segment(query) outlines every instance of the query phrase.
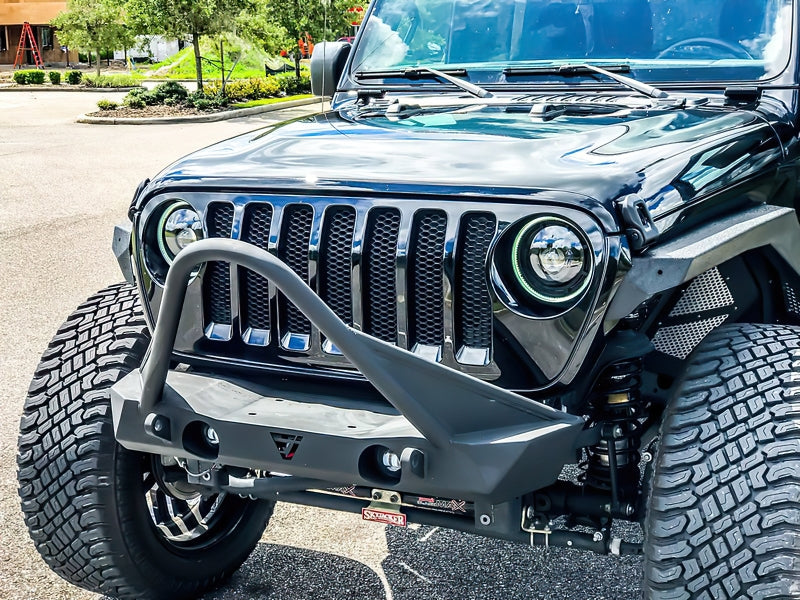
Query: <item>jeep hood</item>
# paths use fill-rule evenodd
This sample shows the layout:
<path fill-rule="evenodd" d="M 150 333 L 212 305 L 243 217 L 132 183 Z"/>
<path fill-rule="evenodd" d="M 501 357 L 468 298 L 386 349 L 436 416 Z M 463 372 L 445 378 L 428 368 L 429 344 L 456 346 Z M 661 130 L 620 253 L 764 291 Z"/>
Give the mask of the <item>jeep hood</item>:
<path fill-rule="evenodd" d="M 588 197 L 607 206 L 622 195 L 636 193 L 646 200 L 654 216 L 665 214 L 701 196 L 743 180 L 779 161 L 783 150 L 773 130 L 764 118 L 753 112 L 720 107 L 623 109 L 611 114 L 564 114 L 551 118 L 531 117 L 527 108 L 519 112 L 492 106 L 454 113 L 424 113 L 394 121 L 382 116 L 361 117 L 355 109 L 334 111 L 235 137 L 185 157 L 164 170 L 152 183 L 149 190 L 178 186 L 269 188 L 289 186 L 295 189 L 349 188 L 388 191 L 398 190 L 434 193 L 441 188 L 473 188 L 489 195 L 515 189 L 527 193 L 541 189 L 558 190 Z"/>

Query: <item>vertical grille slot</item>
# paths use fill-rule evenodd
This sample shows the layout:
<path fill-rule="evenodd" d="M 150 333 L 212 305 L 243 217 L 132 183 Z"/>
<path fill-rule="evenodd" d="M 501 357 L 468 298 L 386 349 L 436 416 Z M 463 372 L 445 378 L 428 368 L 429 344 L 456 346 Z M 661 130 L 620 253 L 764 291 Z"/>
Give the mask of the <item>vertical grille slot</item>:
<path fill-rule="evenodd" d="M 492 325 L 492 306 L 485 271 L 485 265 L 490 245 L 496 230 L 496 219 L 492 213 L 469 213 L 462 218 L 458 246 L 460 250 L 456 266 L 456 296 L 455 300 L 456 334 L 461 347 L 458 358 L 460 362 L 471 364 L 486 364 L 490 358 L 488 351 L 491 347 Z M 476 353 L 470 351 L 474 349 L 480 350 Z"/>
<path fill-rule="evenodd" d="M 270 305 L 268 280 L 252 271 L 241 268 L 239 274 L 241 300 L 240 298 L 242 330 L 246 342 L 256 345 L 266 345 L 269 341 L 267 334 L 271 327 L 270 320 Z M 241 239 L 262 249 L 267 250 L 273 214 L 272 207 L 266 203 L 247 207 L 244 220 Z"/>
<path fill-rule="evenodd" d="M 444 342 L 444 293 L 443 286 L 444 268 L 443 263 L 447 221 L 446 213 L 440 211 L 424 211 L 415 215 L 412 231 L 411 248 L 409 254 L 409 297 L 410 309 L 409 330 L 412 348 L 416 345 L 440 347 Z"/>
<path fill-rule="evenodd" d="M 213 261 L 206 264 L 204 279 L 204 292 L 203 296 L 206 331 L 207 336 L 213 339 L 230 339 L 230 326 L 232 322 L 231 299 L 231 283 L 229 263 Z M 206 225 L 210 238 L 227 238 L 231 237 L 234 214 L 234 206 L 226 203 L 216 203 L 209 205 Z M 221 330 L 215 326 L 223 326 Z"/>
<path fill-rule="evenodd" d="M 320 247 L 319 291 L 320 296 L 339 318 L 350 326 L 353 322 L 351 255 L 356 219 L 355 210 L 351 207 L 336 207 L 326 211 Z"/>
<path fill-rule="evenodd" d="M 387 342 L 397 343 L 397 313 L 396 256 L 401 216 L 397 209 L 377 209 L 370 212 L 368 219 L 366 240 L 364 245 L 365 259 L 363 263 L 364 328 L 365 332 Z"/>
<path fill-rule="evenodd" d="M 310 205 L 294 204 L 287 207 L 284 213 L 281 232 L 281 237 L 278 249 L 279 258 L 285 262 L 299 277 L 308 283 L 309 277 L 309 248 L 313 217 L 313 209 Z M 280 293 L 279 298 L 279 312 L 281 324 L 282 345 L 288 349 L 304 351 L 308 349 L 311 330 L 311 324 L 302 312 Z"/>

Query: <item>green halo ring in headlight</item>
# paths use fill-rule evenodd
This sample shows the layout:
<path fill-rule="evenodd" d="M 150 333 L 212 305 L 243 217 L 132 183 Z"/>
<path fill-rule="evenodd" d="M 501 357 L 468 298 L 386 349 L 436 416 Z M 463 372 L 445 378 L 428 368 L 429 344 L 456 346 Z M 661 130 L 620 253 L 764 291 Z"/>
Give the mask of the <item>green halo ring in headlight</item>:
<path fill-rule="evenodd" d="M 174 241 L 175 248 L 171 248 L 167 238 L 168 233 L 174 233 L 167 231 L 168 220 L 179 210 L 193 213 L 196 217 L 195 222 L 200 223 L 200 215 L 192 206 L 183 201 L 175 201 L 164 209 L 158 221 L 156 233 L 158 246 L 162 256 L 167 263 L 171 264 L 175 257 L 182 249 L 177 241 L 180 233 L 174 234 Z M 185 229 L 193 233 L 194 240 L 203 239 L 202 228 L 198 229 L 192 227 Z"/>
<path fill-rule="evenodd" d="M 511 249 L 513 273 L 517 282 L 524 291 L 537 301 L 547 304 L 562 304 L 574 300 L 583 294 L 589 286 L 593 264 L 592 256 L 587 242 L 584 235 L 573 225 L 567 221 L 554 216 L 537 217 L 527 224 L 517 233 Z M 562 227 L 579 241 L 583 253 L 581 269 L 575 277 L 562 283 L 558 282 L 547 281 L 536 274 L 531 264 L 530 249 L 530 244 L 538 233 L 549 226 L 555 226 Z M 524 240 L 529 244 L 527 248 L 521 247 Z"/>

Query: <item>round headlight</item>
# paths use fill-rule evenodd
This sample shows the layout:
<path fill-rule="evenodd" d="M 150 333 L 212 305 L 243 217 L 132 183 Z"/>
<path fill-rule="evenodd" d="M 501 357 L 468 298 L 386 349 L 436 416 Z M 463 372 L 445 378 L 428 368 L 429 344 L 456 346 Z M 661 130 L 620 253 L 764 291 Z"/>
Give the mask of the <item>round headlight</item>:
<path fill-rule="evenodd" d="M 542 217 L 533 220 L 520 230 L 515 239 L 512 248 L 514 275 L 521 287 L 536 300 L 549 304 L 558 304 L 572 301 L 583 293 L 589 285 L 592 262 L 592 258 L 587 243 L 573 225 L 557 217 Z"/>
<path fill-rule="evenodd" d="M 162 215 L 158 225 L 158 238 L 159 248 L 165 260 L 170 264 L 177 254 L 191 243 L 203 239 L 202 222 L 199 214 L 186 203 L 181 202 L 173 205 L 166 209 Z"/>

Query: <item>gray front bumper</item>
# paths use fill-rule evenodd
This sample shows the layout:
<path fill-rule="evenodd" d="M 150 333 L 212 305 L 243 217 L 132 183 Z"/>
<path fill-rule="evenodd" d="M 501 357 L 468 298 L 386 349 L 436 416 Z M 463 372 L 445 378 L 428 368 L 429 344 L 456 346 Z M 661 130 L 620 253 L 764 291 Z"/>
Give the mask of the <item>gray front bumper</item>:
<path fill-rule="evenodd" d="M 347 327 L 289 267 L 268 252 L 237 240 L 209 239 L 194 243 L 177 257 L 169 272 L 160 312 L 149 352 L 142 366 L 111 388 L 115 434 L 121 445 L 134 450 L 191 458 L 210 459 L 195 453 L 192 438 L 198 426 L 211 425 L 219 436 L 218 455 L 212 458 L 217 463 L 282 473 L 329 483 L 342 483 L 397 489 L 405 492 L 497 502 L 506 501 L 554 482 L 565 463 L 574 462 L 576 447 L 582 445 L 583 420 L 430 361 Z M 209 375 L 168 371 L 188 281 L 196 265 L 212 260 L 229 262 L 250 269 L 273 282 L 371 383 L 375 390 L 362 392 L 319 386 L 314 382 L 291 385 L 277 381 L 247 381 Z M 364 458 L 376 446 L 388 448 L 403 458 L 400 480 L 388 482 L 365 466 Z M 274 440 L 297 442 L 290 458 Z M 156 434 L 151 426 L 156 419 L 169 425 Z"/>

